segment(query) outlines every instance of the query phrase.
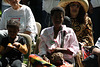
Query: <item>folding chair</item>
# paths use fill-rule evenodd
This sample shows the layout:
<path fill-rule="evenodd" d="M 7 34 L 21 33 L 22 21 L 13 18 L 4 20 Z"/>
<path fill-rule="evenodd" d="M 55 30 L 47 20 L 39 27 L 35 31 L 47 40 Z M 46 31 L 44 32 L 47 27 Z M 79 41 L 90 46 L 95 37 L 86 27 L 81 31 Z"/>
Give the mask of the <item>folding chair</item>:
<path fill-rule="evenodd" d="M 27 66 L 27 67 L 31 66 L 30 65 L 28 57 L 31 53 L 32 48 L 31 50 L 32 42 L 32 40 L 30 35 L 21 33 L 17 34 L 22 36 L 26 39 L 27 45 L 26 43 L 28 50 L 28 55 L 24 55 L 27 56 L 28 61 Z"/>
<path fill-rule="evenodd" d="M 36 22 L 37 29 L 38 31 L 36 39 L 36 44 L 33 45 L 33 49 L 34 47 L 33 52 L 34 53 L 35 53 L 37 49 L 38 52 L 38 47 L 40 36 L 41 28 L 41 24 L 38 22 Z"/>
<path fill-rule="evenodd" d="M 38 31 L 37 36 L 40 36 L 41 28 L 41 24 L 38 22 L 36 22 L 37 29 Z"/>
<path fill-rule="evenodd" d="M 36 45 L 34 49 L 34 54 L 38 54 L 39 50 L 38 49 L 39 44 L 41 40 L 40 37 L 38 37 L 36 43 Z"/>

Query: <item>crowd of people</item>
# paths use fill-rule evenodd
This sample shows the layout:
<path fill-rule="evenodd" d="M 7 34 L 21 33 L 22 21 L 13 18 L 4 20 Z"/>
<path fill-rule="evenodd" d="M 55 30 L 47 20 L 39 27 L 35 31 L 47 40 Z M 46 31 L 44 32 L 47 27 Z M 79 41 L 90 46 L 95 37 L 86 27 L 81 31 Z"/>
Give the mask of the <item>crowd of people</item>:
<path fill-rule="evenodd" d="M 85 59 L 82 59 L 81 61 L 84 67 L 100 67 L 100 43 L 99 21 L 100 1 L 98 0 L 54 0 L 2 0 L 2 14 L 0 24 L 0 55 L 2 55 L 1 59 L 0 60 L 0 67 L 6 67 L 7 65 L 8 64 L 13 67 L 14 66 L 19 67 L 23 66 L 21 64 L 23 60 L 22 59 L 23 54 L 25 54 L 28 52 L 28 48 L 27 48 L 25 39 L 23 37 L 19 36 L 17 36 L 18 33 L 22 33 L 27 34 L 31 36 L 33 42 L 35 43 L 36 40 L 35 39 L 37 32 L 36 22 L 38 22 L 40 23 L 42 27 L 40 37 L 40 41 L 38 49 L 39 51 L 38 56 L 40 57 L 47 62 L 55 65 L 59 67 L 59 65 L 65 65 L 65 67 L 66 67 L 66 62 L 69 64 L 73 64 L 71 65 L 76 66 L 76 62 L 75 57 L 79 52 L 79 50 L 84 51 L 86 47 L 84 46 L 91 46 L 88 49 L 91 54 Z M 58 61 L 55 57 L 59 57 Z M 36 62 L 43 62 L 40 60 Z M 54 61 L 55 58 L 58 62 Z M 84 53 L 82 52 L 81 54 L 83 55 Z M 93 59 L 91 60 L 90 58 L 92 57 Z M 87 62 L 91 62 L 91 64 L 89 63 Z M 36 67 L 39 65 L 37 63 L 37 65 Z M 32 63 L 33 65 L 35 64 L 33 63 Z M 43 66 L 41 65 L 40 65 L 41 67 Z M 10 57 L 9 55 L 10 53 Z"/>

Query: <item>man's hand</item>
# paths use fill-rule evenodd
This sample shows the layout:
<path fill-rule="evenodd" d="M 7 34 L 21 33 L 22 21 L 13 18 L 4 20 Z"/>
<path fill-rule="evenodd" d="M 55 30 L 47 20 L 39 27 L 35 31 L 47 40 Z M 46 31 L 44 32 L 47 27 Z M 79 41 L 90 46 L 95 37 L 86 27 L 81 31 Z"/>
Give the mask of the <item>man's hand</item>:
<path fill-rule="evenodd" d="M 6 48 L 10 47 L 11 48 L 17 48 L 10 43 L 8 43 L 8 47 Z"/>
<path fill-rule="evenodd" d="M 16 42 L 12 44 L 14 45 L 12 46 L 15 46 L 18 50 L 19 48 L 21 44 L 21 43 Z"/>
<path fill-rule="evenodd" d="M 48 61 L 46 62 L 50 63 L 50 61 L 44 54 L 43 56 L 43 60 Z"/>

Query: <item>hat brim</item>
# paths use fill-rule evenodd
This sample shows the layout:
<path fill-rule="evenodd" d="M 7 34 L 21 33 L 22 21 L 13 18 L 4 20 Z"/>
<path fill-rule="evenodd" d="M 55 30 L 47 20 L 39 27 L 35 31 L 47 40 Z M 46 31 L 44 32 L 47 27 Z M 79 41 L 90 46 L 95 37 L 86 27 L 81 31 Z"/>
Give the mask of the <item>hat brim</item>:
<path fill-rule="evenodd" d="M 65 9 L 68 4 L 72 2 L 79 2 L 84 9 L 86 13 L 87 12 L 89 8 L 89 5 L 87 0 L 61 0 L 58 4 L 58 6 L 64 8 Z"/>
<path fill-rule="evenodd" d="M 44 65 L 47 65 L 55 67 L 54 65 L 49 63 L 44 60 L 39 56 L 35 54 L 31 54 L 30 56 L 29 54 L 29 59 L 32 65 L 33 64 L 35 63 L 33 62 L 38 62 Z"/>

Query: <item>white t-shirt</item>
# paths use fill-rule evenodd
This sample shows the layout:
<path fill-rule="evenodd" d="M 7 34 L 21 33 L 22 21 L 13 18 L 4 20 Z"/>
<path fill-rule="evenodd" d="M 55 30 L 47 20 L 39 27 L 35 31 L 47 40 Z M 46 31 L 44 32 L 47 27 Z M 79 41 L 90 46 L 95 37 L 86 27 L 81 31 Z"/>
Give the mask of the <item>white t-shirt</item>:
<path fill-rule="evenodd" d="M 100 0 L 91 0 L 91 2 L 94 8 L 96 7 L 100 7 Z"/>
<path fill-rule="evenodd" d="M 50 12 L 52 8 L 57 6 L 60 0 L 43 0 L 43 8 L 42 6 L 43 10 L 44 10 L 49 13 L 50 13 Z"/>
<path fill-rule="evenodd" d="M 33 32 L 31 34 L 33 41 L 35 36 L 36 36 L 37 30 L 36 26 L 35 19 L 30 8 L 28 6 L 22 5 L 22 7 L 20 9 L 16 10 L 15 10 L 11 7 L 5 10 L 2 15 L 1 23 L 0 24 L 1 24 L 0 27 L 1 30 L 6 29 L 7 21 L 11 19 L 17 20 L 20 21 L 20 25 L 21 23 L 20 27 L 20 31 L 18 32 L 24 33 L 22 32 L 28 31 Z"/>

